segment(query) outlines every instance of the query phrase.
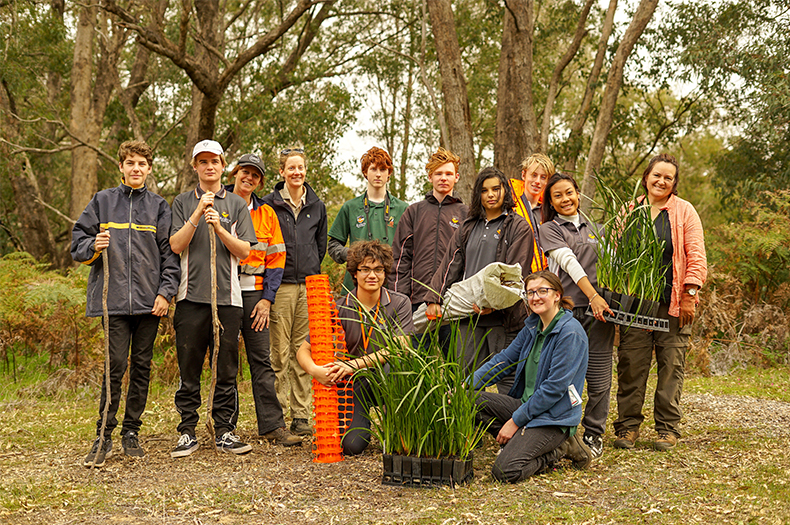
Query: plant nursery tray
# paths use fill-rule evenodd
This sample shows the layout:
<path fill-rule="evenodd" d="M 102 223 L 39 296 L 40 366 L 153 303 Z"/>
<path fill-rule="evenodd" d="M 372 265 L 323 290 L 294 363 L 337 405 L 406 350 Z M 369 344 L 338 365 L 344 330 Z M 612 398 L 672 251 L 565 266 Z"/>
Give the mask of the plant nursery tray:
<path fill-rule="evenodd" d="M 615 315 L 613 316 L 604 311 L 604 320 L 628 327 L 633 327 L 650 330 L 665 332 L 669 332 L 669 320 L 661 318 L 635 314 L 611 308 L 610 308 Z M 595 317 L 589 304 L 585 313 L 588 316 Z"/>
<path fill-rule="evenodd" d="M 427 488 L 445 486 L 453 486 L 467 483 L 473 479 L 473 458 L 471 453 L 467 460 L 463 461 L 456 459 L 444 458 L 440 459 L 388 454 L 383 454 L 383 472 L 382 485 L 401 486 L 420 488 Z"/>

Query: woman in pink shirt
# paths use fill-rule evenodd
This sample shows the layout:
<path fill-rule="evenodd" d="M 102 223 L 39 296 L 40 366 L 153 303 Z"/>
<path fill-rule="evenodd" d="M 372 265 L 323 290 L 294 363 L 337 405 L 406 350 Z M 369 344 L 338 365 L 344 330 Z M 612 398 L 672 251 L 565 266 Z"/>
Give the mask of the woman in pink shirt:
<path fill-rule="evenodd" d="M 685 354 L 698 301 L 698 292 L 707 277 L 707 265 L 702 224 L 693 205 L 677 196 L 679 164 L 673 155 L 661 154 L 651 159 L 642 179 L 658 238 L 665 240 L 663 263 L 667 268 L 664 295 L 660 303 L 658 316 L 669 319 L 669 332 L 663 332 L 621 327 L 620 344 L 618 348 L 618 419 L 613 423 L 617 437 L 614 444 L 616 448 L 630 449 L 634 447 L 644 418 L 642 411 L 653 351 L 656 356 L 658 379 L 654 400 L 654 418 L 657 437 L 652 446 L 658 450 L 668 450 L 675 446 L 680 435 L 678 428 L 682 414 L 680 404 L 684 376 Z"/>

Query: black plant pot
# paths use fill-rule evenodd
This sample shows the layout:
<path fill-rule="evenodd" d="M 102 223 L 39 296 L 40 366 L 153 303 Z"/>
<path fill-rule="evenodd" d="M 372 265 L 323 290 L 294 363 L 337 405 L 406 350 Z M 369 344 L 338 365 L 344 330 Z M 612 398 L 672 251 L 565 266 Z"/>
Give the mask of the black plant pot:
<path fill-rule="evenodd" d="M 383 472 L 382 484 L 396 486 L 419 487 L 423 488 L 436 487 L 446 485 L 453 486 L 467 483 L 473 479 L 473 460 L 472 453 L 466 461 L 448 458 L 422 458 L 410 456 L 404 456 L 393 454 L 383 454 Z"/>

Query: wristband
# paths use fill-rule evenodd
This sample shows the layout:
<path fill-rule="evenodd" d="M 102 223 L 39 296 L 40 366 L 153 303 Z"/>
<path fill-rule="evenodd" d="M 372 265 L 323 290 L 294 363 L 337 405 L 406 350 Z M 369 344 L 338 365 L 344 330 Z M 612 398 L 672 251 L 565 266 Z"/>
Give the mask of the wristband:
<path fill-rule="evenodd" d="M 591 303 L 592 301 L 595 297 L 599 296 L 600 295 L 596 292 L 589 300 Z"/>
<path fill-rule="evenodd" d="M 195 224 L 191 221 L 191 217 L 189 217 L 188 220 L 189 224 L 193 226 L 196 230 L 198 227 L 199 226 Z"/>

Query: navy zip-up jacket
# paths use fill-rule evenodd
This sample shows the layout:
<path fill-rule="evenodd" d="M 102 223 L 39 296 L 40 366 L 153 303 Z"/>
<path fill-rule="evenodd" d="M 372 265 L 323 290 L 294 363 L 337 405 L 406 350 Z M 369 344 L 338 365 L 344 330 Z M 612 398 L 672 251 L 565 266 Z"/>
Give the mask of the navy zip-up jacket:
<path fill-rule="evenodd" d="M 164 198 L 149 191 L 145 187 L 134 189 L 122 183 L 117 187 L 97 192 L 79 218 L 72 230 L 71 256 L 74 260 L 91 266 L 87 289 L 86 315 L 90 317 L 102 317 L 103 265 L 100 258 L 106 254 L 109 258 L 108 315 L 138 315 L 151 313 L 157 295 L 161 295 L 169 301 L 177 292 L 180 279 L 180 259 L 172 252 L 169 242 L 169 234 L 171 223 L 171 210 Z M 110 231 L 110 247 L 101 254 L 94 251 L 95 236 L 103 229 Z"/>
<path fill-rule="evenodd" d="M 560 426 L 575 427 L 581 421 L 582 403 L 572 406 L 568 386 L 573 385 L 580 397 L 583 390 L 588 361 L 588 341 L 585 331 L 569 310 L 564 310 L 564 314 L 546 337 L 539 358 L 534 394 L 513 413 L 512 420 L 520 427 Z M 485 363 L 474 373 L 472 384 L 477 390 L 497 381 L 496 377 L 504 377 L 516 366 L 514 383 L 507 395 L 520 400 L 524 394 L 525 384 L 524 369 L 527 357 L 532 350 L 540 321 L 538 314 L 531 314 L 525 322 L 525 326 L 512 343 Z"/>
<path fill-rule="evenodd" d="M 289 203 L 284 201 L 280 193 L 285 183 L 281 181 L 275 185 L 273 192 L 263 197 L 262 201 L 274 209 L 278 217 L 286 248 L 286 260 L 282 283 L 297 284 L 304 284 L 306 276 L 321 274 L 321 264 L 327 249 L 327 218 L 326 207 L 309 185 L 304 182 L 304 187 L 306 191 L 305 203 L 296 218 Z"/>

